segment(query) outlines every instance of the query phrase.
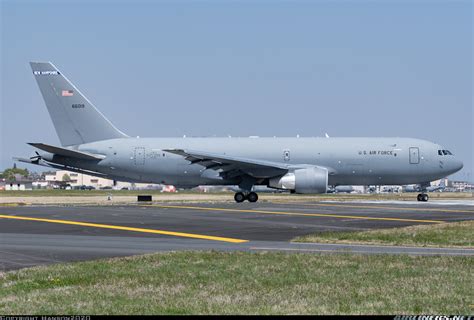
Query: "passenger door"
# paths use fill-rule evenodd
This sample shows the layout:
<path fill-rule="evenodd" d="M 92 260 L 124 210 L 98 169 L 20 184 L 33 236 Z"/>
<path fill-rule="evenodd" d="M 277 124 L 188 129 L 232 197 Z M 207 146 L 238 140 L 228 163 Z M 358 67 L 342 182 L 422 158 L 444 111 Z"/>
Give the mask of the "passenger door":
<path fill-rule="evenodd" d="M 419 164 L 420 160 L 420 156 L 419 149 L 418 147 L 410 147 L 409 150 L 409 160 L 410 164 Z"/>

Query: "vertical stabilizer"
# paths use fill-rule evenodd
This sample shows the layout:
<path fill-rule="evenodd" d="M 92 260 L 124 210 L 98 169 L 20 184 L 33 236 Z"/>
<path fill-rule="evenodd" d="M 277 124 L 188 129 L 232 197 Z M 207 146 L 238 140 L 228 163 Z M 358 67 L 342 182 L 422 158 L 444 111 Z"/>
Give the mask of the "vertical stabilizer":
<path fill-rule="evenodd" d="M 99 111 L 94 106 L 51 62 L 30 62 L 32 70 L 62 145 L 65 146 L 77 145 L 97 141 L 118 138 L 128 137 L 119 130 Z"/>

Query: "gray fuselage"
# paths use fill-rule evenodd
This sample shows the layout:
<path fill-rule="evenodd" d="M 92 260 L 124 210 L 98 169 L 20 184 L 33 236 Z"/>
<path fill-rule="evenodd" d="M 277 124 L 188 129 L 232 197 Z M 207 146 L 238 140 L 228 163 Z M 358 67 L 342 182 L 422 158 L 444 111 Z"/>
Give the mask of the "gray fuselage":
<path fill-rule="evenodd" d="M 217 171 L 205 168 L 198 164 L 192 164 L 183 157 L 161 150 L 174 148 L 205 151 L 228 156 L 235 156 L 294 165 L 320 166 L 328 168 L 328 185 L 373 185 L 426 183 L 444 177 L 461 169 L 463 164 L 452 155 L 439 155 L 438 150 L 443 150 L 441 146 L 428 141 L 408 138 L 119 138 L 89 143 L 73 147 L 77 150 L 105 156 L 101 161 L 94 161 L 65 158 L 54 156 L 54 162 L 102 173 L 113 179 L 133 182 L 170 184 L 182 187 L 191 187 L 199 185 L 234 185 L 240 182 L 234 179 L 226 180 L 220 178 Z M 267 184 L 263 179 L 259 184 Z"/>

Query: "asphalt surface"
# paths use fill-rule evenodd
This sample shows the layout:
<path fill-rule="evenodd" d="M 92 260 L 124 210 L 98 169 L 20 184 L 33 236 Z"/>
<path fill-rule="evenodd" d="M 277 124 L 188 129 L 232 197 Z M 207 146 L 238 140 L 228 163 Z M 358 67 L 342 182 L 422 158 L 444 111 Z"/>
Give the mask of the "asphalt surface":
<path fill-rule="evenodd" d="M 362 245 L 318 244 L 292 243 L 288 242 L 297 236 L 326 231 L 351 231 L 398 227 L 419 224 L 431 224 L 474 219 L 474 206 L 465 204 L 461 201 L 450 203 L 430 203 L 383 202 L 352 203 L 344 202 L 284 203 L 234 203 L 158 204 L 139 206 L 36 206 L 0 207 L 0 270 L 4 271 L 37 265 L 69 261 L 89 260 L 98 258 L 124 256 L 161 251 L 180 250 L 224 250 L 304 252 L 322 252 L 331 253 L 350 252 L 366 254 L 384 253 L 395 254 L 438 255 L 474 255 L 474 249 L 430 248 Z"/>

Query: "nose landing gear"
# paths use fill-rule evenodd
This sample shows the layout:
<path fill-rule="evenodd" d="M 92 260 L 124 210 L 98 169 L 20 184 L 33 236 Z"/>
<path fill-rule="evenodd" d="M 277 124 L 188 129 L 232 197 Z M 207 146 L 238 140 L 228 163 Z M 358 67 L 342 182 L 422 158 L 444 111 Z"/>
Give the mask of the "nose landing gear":
<path fill-rule="evenodd" d="M 417 199 L 419 201 L 427 202 L 429 199 L 429 198 L 428 194 L 418 194 Z"/>
<path fill-rule="evenodd" d="M 240 203 L 246 200 L 253 203 L 253 202 L 257 202 L 258 198 L 258 197 L 257 193 L 253 192 L 247 193 L 245 194 L 241 192 L 237 192 L 234 196 L 235 201 L 238 203 Z"/>

